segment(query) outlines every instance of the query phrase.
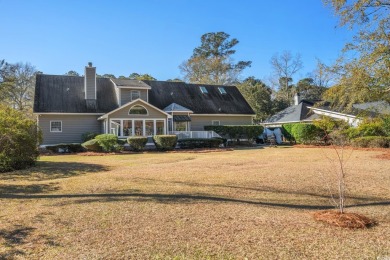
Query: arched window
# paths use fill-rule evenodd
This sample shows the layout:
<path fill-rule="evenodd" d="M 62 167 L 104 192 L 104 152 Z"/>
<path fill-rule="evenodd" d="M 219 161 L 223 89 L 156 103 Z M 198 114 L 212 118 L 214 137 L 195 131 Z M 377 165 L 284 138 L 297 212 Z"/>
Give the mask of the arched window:
<path fill-rule="evenodd" d="M 147 115 L 148 113 L 148 112 L 145 107 L 144 107 L 140 105 L 136 105 L 132 107 L 131 107 L 128 114 L 131 115 Z"/>

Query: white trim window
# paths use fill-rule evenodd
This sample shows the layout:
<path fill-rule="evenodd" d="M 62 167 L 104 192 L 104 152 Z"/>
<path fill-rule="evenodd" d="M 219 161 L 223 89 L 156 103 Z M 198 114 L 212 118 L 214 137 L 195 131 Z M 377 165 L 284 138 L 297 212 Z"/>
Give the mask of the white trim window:
<path fill-rule="evenodd" d="M 141 94 L 139 90 L 131 90 L 130 95 L 130 100 L 133 101 L 141 97 Z"/>
<path fill-rule="evenodd" d="M 212 120 L 212 125 L 218 125 L 216 126 L 220 125 L 220 120 Z"/>
<path fill-rule="evenodd" d="M 50 121 L 50 132 L 62 132 L 62 121 Z"/>

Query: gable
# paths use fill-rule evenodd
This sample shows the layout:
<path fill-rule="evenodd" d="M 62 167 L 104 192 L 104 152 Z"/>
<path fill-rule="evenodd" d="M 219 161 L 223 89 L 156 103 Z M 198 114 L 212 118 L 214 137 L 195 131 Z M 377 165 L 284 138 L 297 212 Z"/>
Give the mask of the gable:
<path fill-rule="evenodd" d="M 107 114 L 102 116 L 101 118 L 109 117 L 112 118 L 167 118 L 169 115 L 155 107 L 139 99 L 132 102 L 130 102 L 119 108 Z M 147 115 L 141 114 L 133 114 L 129 115 L 129 110 L 135 106 L 140 106 L 144 107 L 147 111 Z"/>

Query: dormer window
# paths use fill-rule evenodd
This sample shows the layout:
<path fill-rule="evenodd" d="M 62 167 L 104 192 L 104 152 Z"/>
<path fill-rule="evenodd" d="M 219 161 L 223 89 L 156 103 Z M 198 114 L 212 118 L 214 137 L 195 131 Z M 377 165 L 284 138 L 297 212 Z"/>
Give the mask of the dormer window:
<path fill-rule="evenodd" d="M 206 88 L 207 87 L 201 86 L 199 87 L 202 94 L 208 94 L 208 92 Z"/>
<path fill-rule="evenodd" d="M 224 95 L 224 94 L 228 94 L 227 93 L 224 87 L 218 87 L 219 92 Z"/>
<path fill-rule="evenodd" d="M 148 115 L 148 112 L 145 107 L 144 107 L 140 105 L 136 105 L 131 107 L 128 114 L 131 115 Z"/>
<path fill-rule="evenodd" d="M 140 91 L 138 90 L 131 90 L 131 101 L 133 101 L 139 98 L 140 98 Z"/>

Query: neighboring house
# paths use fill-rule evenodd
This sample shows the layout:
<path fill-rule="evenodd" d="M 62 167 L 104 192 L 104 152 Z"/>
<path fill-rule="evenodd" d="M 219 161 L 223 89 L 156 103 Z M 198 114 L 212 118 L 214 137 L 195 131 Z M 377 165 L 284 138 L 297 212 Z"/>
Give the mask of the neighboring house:
<path fill-rule="evenodd" d="M 384 101 L 363 103 L 361 104 L 354 104 L 352 108 L 348 113 L 331 108 L 327 105 L 316 107 L 313 105 L 316 103 L 304 100 L 300 100 L 298 93 L 294 98 L 294 105 L 291 106 L 279 112 L 262 123 L 267 127 L 274 128 L 280 127 L 284 124 L 291 123 L 311 123 L 313 120 L 318 119 L 322 116 L 328 116 L 337 119 L 341 119 L 356 127 L 361 122 L 361 117 L 365 115 L 373 117 L 379 114 L 390 114 L 390 104 Z"/>
<path fill-rule="evenodd" d="M 300 100 L 299 94 L 296 94 L 294 98 L 294 105 L 291 106 L 283 110 L 272 116 L 268 119 L 262 123 L 266 127 L 275 128 L 280 127 L 284 124 L 292 123 L 307 122 L 311 122 L 316 119 L 320 116 L 312 112 L 310 108 L 314 105 L 314 102 L 309 101 L 305 100 Z"/>
<path fill-rule="evenodd" d="M 375 102 L 370 102 L 357 104 L 353 104 L 349 112 L 338 111 L 337 109 L 331 108 L 329 106 L 315 107 L 309 107 L 313 112 L 319 115 L 323 115 L 331 117 L 337 119 L 341 119 L 347 122 L 353 126 L 357 126 L 361 121 L 362 117 L 366 116 L 370 117 L 374 117 L 383 114 L 390 114 L 390 104 L 385 101 L 377 101 Z"/>
<path fill-rule="evenodd" d="M 175 131 L 203 131 L 205 125 L 245 125 L 252 124 L 252 120 L 255 113 L 235 86 L 222 86 L 195 84 L 188 84 L 181 82 L 143 81 L 123 79 L 96 78 L 96 68 L 90 63 L 85 68 L 85 76 L 46 75 L 42 74 L 37 74 L 34 104 L 34 112 L 37 117 L 38 124 L 43 133 L 43 145 L 63 143 L 80 143 L 82 134 L 86 132 L 107 133 L 112 133 L 124 138 L 130 136 L 149 136 L 169 133 Z"/>

